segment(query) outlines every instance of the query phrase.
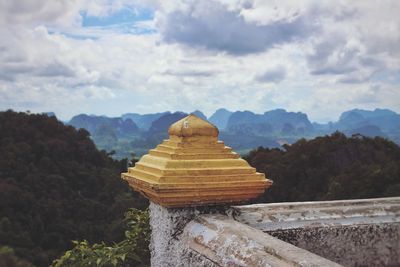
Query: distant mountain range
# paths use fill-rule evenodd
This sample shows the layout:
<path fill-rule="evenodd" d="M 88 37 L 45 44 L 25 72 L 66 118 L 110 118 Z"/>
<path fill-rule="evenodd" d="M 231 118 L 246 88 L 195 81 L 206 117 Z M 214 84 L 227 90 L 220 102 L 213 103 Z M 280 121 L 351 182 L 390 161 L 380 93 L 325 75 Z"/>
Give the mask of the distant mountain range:
<path fill-rule="evenodd" d="M 197 110 L 192 113 L 203 119 L 207 119 L 220 129 L 220 139 L 237 151 L 243 154 L 258 146 L 271 147 L 279 147 L 283 144 L 292 143 L 301 138 L 312 138 L 317 136 L 326 135 L 336 131 L 340 131 L 348 135 L 381 136 L 392 140 L 400 144 L 400 115 L 388 109 L 376 109 L 372 111 L 357 109 L 350 110 L 342 113 L 338 121 L 324 124 L 312 123 L 308 118 L 307 114 L 300 112 L 289 112 L 283 109 L 277 109 L 258 114 L 248 111 L 238 111 L 234 112 L 224 109 L 219 109 L 208 118 L 202 112 Z M 119 117 L 109 118 L 111 117 L 81 114 L 74 117 L 67 123 L 77 128 L 83 128 L 90 132 L 94 141 L 101 149 L 115 150 L 117 158 L 128 157 L 132 151 L 139 156 L 145 153 L 163 140 L 168 137 L 167 130 L 171 124 L 187 115 L 183 112 L 168 112 L 148 114 L 127 113 Z"/>
<path fill-rule="evenodd" d="M 93 135 L 97 134 L 101 129 L 110 128 L 118 137 L 135 135 L 139 132 L 139 128 L 137 124 L 133 120 L 129 118 L 115 117 L 117 118 L 111 118 L 103 116 L 97 116 L 82 114 L 75 116 L 67 123 L 77 128 L 83 128 L 90 132 Z"/>

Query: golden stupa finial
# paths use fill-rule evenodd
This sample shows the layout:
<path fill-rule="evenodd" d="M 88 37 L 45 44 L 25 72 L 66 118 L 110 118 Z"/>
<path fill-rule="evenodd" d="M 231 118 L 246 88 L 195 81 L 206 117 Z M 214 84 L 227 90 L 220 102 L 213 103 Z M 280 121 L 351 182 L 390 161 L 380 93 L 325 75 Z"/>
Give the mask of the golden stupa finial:
<path fill-rule="evenodd" d="M 223 142 L 218 140 L 218 128 L 206 121 L 192 114 L 171 125 L 168 131 L 170 135 L 169 139 L 165 140 L 155 148 L 151 150 L 138 161 L 133 168 L 129 168 L 127 173 L 122 173 L 122 178 L 128 181 L 129 185 L 154 202 L 166 207 L 182 207 L 234 203 L 242 202 L 256 197 L 263 193 L 273 182 L 267 179 L 264 174 L 259 173 L 229 147 L 225 146 Z"/>
<path fill-rule="evenodd" d="M 200 118 L 193 114 L 191 114 L 186 117 L 174 123 L 170 126 L 168 131 L 170 135 L 181 137 L 203 136 L 207 136 L 218 137 L 219 132 L 217 127 L 207 121 Z"/>

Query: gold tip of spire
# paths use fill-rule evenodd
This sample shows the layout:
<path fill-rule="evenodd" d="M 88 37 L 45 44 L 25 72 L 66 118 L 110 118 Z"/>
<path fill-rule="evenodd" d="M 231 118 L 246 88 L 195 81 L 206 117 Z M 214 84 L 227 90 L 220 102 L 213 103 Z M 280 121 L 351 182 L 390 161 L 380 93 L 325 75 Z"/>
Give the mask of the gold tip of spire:
<path fill-rule="evenodd" d="M 263 173 L 259 173 L 229 147 L 217 139 L 219 133 L 217 127 L 192 114 L 169 126 L 170 139 L 164 141 L 137 162 L 133 168 L 129 168 L 127 173 L 122 173 L 122 178 L 126 180 L 133 189 L 141 193 L 152 201 L 166 207 L 181 207 L 198 206 L 233 203 L 239 203 L 256 197 L 263 193 L 272 183 Z"/>
<path fill-rule="evenodd" d="M 170 136 L 186 137 L 201 136 L 205 136 L 218 137 L 219 132 L 217 127 L 210 123 L 200 118 L 193 114 L 191 114 L 186 117 L 178 121 L 171 125 L 168 131 Z"/>

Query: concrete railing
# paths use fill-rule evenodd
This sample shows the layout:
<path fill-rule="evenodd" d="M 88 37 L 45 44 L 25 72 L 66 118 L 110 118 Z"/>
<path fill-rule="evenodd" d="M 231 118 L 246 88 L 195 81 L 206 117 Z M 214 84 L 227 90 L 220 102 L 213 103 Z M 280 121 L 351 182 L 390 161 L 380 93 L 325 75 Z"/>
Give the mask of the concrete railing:
<path fill-rule="evenodd" d="M 260 204 L 233 207 L 232 215 L 236 220 L 299 247 L 346 266 L 400 266 L 400 197 L 388 198 L 311 202 Z"/>
<path fill-rule="evenodd" d="M 151 266 L 323 266 L 338 266 L 342 264 L 348 266 L 400 266 L 400 198 L 393 198 L 341 201 L 264 204 L 229 207 L 235 203 L 242 203 L 263 194 L 273 183 L 263 173 L 259 173 L 222 141 L 218 141 L 218 128 L 192 114 L 169 126 L 169 138 L 153 149 L 122 176 L 132 187 L 150 200 L 150 222 L 152 230 L 151 243 Z"/>
<path fill-rule="evenodd" d="M 152 231 L 152 266 L 341 266 L 396 266 L 400 265 L 400 197 L 389 198 L 335 201 L 262 204 L 228 207 L 174 208 L 167 208 L 151 203 L 150 208 Z"/>
<path fill-rule="evenodd" d="M 283 266 L 287 267 L 302 266 L 318 266 L 335 267 L 340 265 L 326 259 L 310 252 L 273 237 L 259 230 L 238 222 L 224 215 L 202 215 L 191 221 L 185 228 L 181 238 L 183 246 L 185 246 L 184 253 L 182 259 L 187 259 L 182 264 L 186 266 Z"/>

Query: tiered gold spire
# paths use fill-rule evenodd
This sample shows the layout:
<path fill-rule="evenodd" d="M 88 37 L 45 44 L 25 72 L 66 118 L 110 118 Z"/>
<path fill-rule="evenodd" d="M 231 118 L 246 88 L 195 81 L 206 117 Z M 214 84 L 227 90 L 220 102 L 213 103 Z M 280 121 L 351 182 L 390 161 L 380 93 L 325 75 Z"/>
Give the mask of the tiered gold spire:
<path fill-rule="evenodd" d="M 128 181 L 129 185 L 154 202 L 166 207 L 177 207 L 198 206 L 227 203 L 237 203 L 254 198 L 261 194 L 273 183 L 265 178 L 265 174 L 259 173 L 222 142 L 217 140 L 219 131 L 215 126 L 192 114 L 169 126 L 169 138 L 141 158 L 133 168 L 129 168 L 128 173 L 122 173 L 122 178 Z"/>

